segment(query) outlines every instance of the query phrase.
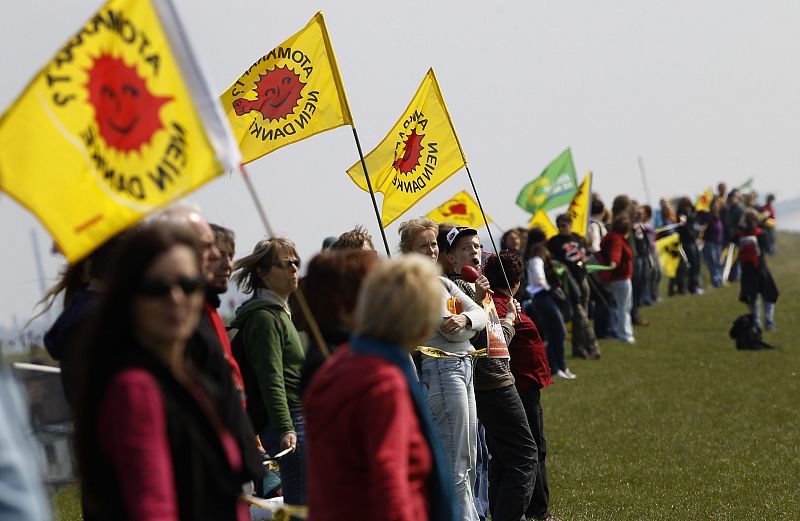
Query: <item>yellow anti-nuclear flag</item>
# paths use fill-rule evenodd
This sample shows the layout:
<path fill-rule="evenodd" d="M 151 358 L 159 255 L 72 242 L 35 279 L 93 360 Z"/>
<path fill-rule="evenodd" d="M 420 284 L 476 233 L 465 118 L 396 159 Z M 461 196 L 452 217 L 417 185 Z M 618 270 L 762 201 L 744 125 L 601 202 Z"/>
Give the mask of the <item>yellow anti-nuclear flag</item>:
<path fill-rule="evenodd" d="M 458 139 L 433 71 L 429 69 L 410 104 L 382 142 L 366 156 L 365 161 L 374 191 L 384 193 L 381 221 L 384 228 L 389 225 L 440 184 L 466 164 L 466 159 Z M 363 190 L 367 191 L 368 187 L 360 160 L 347 170 L 348 175 Z"/>
<path fill-rule="evenodd" d="M 253 161 L 277 149 L 331 129 L 353 123 L 341 77 L 322 13 L 318 12 L 305 27 L 254 63 L 221 95 L 220 99 L 241 150 L 245 164 Z"/>
<path fill-rule="evenodd" d="M 0 188 L 37 216 L 71 263 L 82 258 L 103 242 L 157 208 L 171 202 L 240 162 L 240 155 L 221 110 L 197 68 L 173 6 L 166 0 L 109 0 L 33 79 L 0 120 Z"/>
<path fill-rule="evenodd" d="M 588 230 L 588 225 L 590 213 L 592 173 L 588 172 L 579 186 L 574 196 L 566 213 L 572 220 L 572 232 L 582 237 L 586 237 Z"/>
<path fill-rule="evenodd" d="M 477 228 L 485 224 L 478 204 L 467 191 L 462 191 L 446 202 L 430 212 L 425 216 L 439 223 L 446 222 L 450 222 L 460 226 L 465 226 L 473 228 Z M 487 222 L 492 222 L 488 215 L 486 215 Z"/>
<path fill-rule="evenodd" d="M 538 209 L 528 224 L 528 229 L 538 228 L 542 230 L 548 240 L 553 236 L 557 235 L 558 231 L 556 227 L 543 209 Z"/>
<path fill-rule="evenodd" d="M 656 241 L 656 247 L 659 260 L 665 275 L 669 278 L 675 278 L 679 265 L 684 255 L 680 241 L 679 233 L 673 233 Z"/>
<path fill-rule="evenodd" d="M 695 207 L 696 212 L 710 212 L 710 205 L 714 197 L 712 188 L 708 187 L 703 194 L 699 196 L 696 202 Z"/>

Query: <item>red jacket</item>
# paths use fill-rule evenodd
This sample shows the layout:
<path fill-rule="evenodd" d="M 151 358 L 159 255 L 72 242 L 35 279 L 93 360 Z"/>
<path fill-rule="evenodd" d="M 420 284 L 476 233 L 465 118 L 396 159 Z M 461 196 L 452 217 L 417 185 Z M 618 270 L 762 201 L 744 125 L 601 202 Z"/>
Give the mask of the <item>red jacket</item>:
<path fill-rule="evenodd" d="M 304 405 L 307 440 L 307 490 L 310 521 L 329 521 L 347 519 L 361 519 L 373 521 L 428 521 L 429 515 L 426 484 L 432 468 L 432 458 L 426 439 L 421 431 L 407 383 L 401 370 L 381 357 L 369 355 L 353 355 L 348 346 L 343 346 L 316 373 L 305 395 Z"/>
<path fill-rule="evenodd" d="M 533 321 L 526 315 L 522 313 L 514 325 L 516 332 L 509 345 L 509 352 L 511 356 L 510 365 L 517 389 L 522 390 L 534 387 L 543 388 L 552 383 L 551 372 L 548 363 L 544 344 Z M 502 295 L 494 294 L 493 299 L 499 316 L 505 316 L 507 312 L 509 297 Z"/>
<path fill-rule="evenodd" d="M 607 233 L 605 237 L 601 240 L 601 249 L 608 263 L 616 263 L 616 268 L 610 272 L 609 279 L 611 281 L 631 279 L 633 274 L 633 266 L 632 251 L 628 241 L 622 233 L 612 230 Z"/>

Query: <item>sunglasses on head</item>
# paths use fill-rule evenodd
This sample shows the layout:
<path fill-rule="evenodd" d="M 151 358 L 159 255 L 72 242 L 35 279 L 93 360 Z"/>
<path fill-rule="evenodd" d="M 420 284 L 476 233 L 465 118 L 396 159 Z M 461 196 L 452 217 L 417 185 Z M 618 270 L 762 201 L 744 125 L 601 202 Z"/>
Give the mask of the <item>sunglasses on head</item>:
<path fill-rule="evenodd" d="M 174 287 L 179 287 L 184 294 L 188 296 L 193 294 L 203 288 L 203 281 L 201 277 L 189 278 L 191 277 L 179 277 L 173 280 L 161 278 L 145 278 L 141 283 L 138 289 L 140 295 L 152 297 L 164 297 L 170 294 Z"/>
<path fill-rule="evenodd" d="M 301 266 L 301 260 L 297 259 L 285 259 L 273 263 L 273 266 L 279 267 L 287 269 L 294 265 L 299 270 Z"/>

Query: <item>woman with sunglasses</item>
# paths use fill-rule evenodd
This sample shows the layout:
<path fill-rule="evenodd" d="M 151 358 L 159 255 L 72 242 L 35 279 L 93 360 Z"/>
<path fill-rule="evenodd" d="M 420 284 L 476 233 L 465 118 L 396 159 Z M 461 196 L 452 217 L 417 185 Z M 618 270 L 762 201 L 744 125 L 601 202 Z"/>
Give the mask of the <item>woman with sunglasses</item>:
<path fill-rule="evenodd" d="M 243 455 L 213 398 L 216 390 L 194 370 L 184 355 L 185 344 L 196 328 L 203 300 L 199 247 L 187 230 L 161 223 L 134 230 L 119 248 L 106 280 L 106 291 L 98 305 L 93 328 L 89 329 L 83 355 L 76 406 L 76 440 L 86 518 L 96 520 L 128 519 L 147 520 L 249 520 L 247 505 L 239 500 L 242 484 L 249 480 L 243 469 Z"/>
<path fill-rule="evenodd" d="M 268 453 L 274 455 L 289 450 L 279 461 L 285 503 L 292 505 L 306 505 L 305 446 L 305 423 L 302 411 L 300 384 L 305 355 L 298 333 L 292 322 L 288 298 L 298 287 L 300 261 L 294 244 L 287 239 L 277 238 L 259 241 L 250 255 L 236 261 L 232 278 L 241 291 L 253 296 L 237 309 L 231 328 L 239 329 L 232 343 L 233 353 L 242 371 L 247 399 L 247 410 L 254 427 Z"/>

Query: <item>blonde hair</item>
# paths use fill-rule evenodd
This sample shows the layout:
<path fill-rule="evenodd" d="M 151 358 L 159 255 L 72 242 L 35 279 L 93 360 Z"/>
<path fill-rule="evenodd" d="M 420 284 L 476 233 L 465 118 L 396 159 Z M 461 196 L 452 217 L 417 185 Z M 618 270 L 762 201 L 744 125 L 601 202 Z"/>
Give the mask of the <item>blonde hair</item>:
<path fill-rule="evenodd" d="M 259 241 L 255 246 L 252 253 L 234 262 L 234 269 L 231 279 L 241 291 L 247 294 L 254 293 L 256 289 L 265 287 L 258 272 L 258 268 L 269 271 L 279 259 L 282 253 L 299 259 L 294 243 L 287 238 L 273 238 Z"/>
<path fill-rule="evenodd" d="M 354 332 L 358 335 L 373 338 L 379 341 L 398 344 L 405 347 L 410 347 L 432 332 L 441 318 L 442 294 L 442 287 L 437 266 L 421 255 L 412 254 L 405 256 L 394 258 L 374 268 L 365 279 L 360 290 L 356 307 Z"/>
<path fill-rule="evenodd" d="M 426 230 L 430 230 L 437 236 L 439 229 L 439 225 L 431 219 L 424 217 L 418 217 L 401 223 L 398 232 L 400 236 L 400 249 L 401 253 L 406 254 L 413 251 L 413 244 L 418 234 Z"/>

